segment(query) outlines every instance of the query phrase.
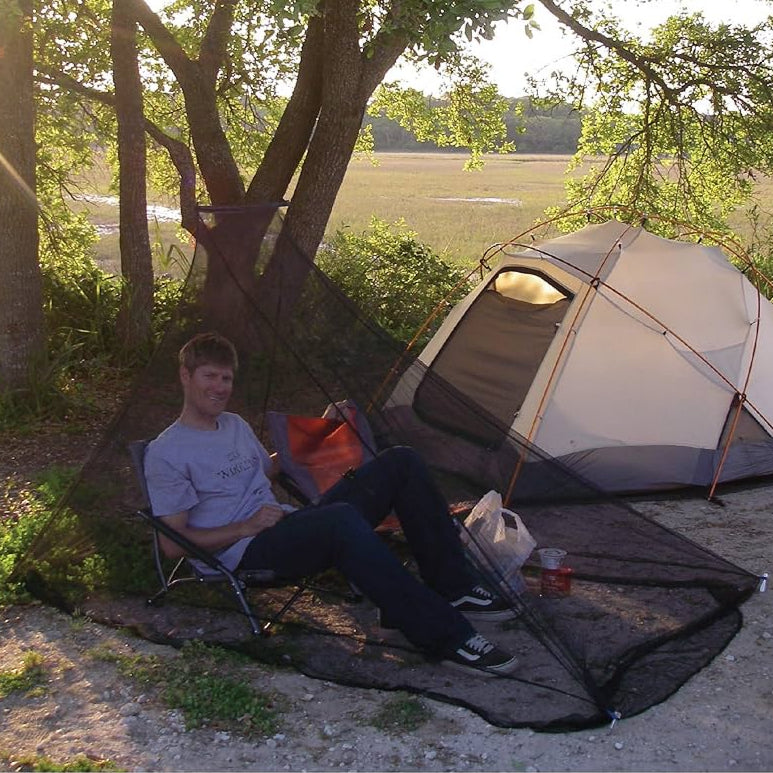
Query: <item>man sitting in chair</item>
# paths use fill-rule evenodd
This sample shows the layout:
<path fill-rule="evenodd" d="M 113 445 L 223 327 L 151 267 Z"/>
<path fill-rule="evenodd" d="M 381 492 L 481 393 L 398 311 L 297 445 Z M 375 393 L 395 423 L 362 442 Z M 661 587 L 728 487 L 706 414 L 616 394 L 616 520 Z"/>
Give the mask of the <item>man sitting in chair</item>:
<path fill-rule="evenodd" d="M 271 569 L 281 578 L 298 579 L 335 567 L 380 609 L 382 625 L 398 628 L 418 649 L 449 664 L 485 673 L 510 673 L 517 660 L 479 635 L 467 619 L 503 620 L 516 614 L 476 581 L 467 564 L 448 507 L 419 455 L 406 446 L 387 449 L 333 486 L 317 504 L 288 512 L 277 501 L 270 486 L 278 467 L 244 419 L 226 410 L 237 366 L 236 350 L 230 341 L 215 333 L 202 333 L 194 337 L 180 349 L 179 360 L 184 402 L 180 417 L 149 444 L 145 458 L 145 471 L 153 513 L 195 544 L 216 555 L 230 570 Z M 373 529 L 391 512 L 395 512 L 418 566 L 423 583 L 404 568 Z M 170 557 L 179 558 L 183 552 L 173 541 L 161 536 L 162 549 Z"/>

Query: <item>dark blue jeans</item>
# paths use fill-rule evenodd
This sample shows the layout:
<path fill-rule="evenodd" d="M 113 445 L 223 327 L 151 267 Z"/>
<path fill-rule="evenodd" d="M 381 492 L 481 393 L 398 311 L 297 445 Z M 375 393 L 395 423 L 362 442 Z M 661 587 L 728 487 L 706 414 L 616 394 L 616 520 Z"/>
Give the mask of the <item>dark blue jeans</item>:
<path fill-rule="evenodd" d="M 437 488 L 420 456 L 409 447 L 394 447 L 385 451 L 331 488 L 317 505 L 303 508 L 288 515 L 276 525 L 262 532 L 251 541 L 240 563 L 240 569 L 269 568 L 289 579 L 313 575 L 335 567 L 380 609 L 383 617 L 400 630 L 416 646 L 432 654 L 441 654 L 456 647 L 474 633 L 473 627 L 447 601 L 463 594 L 475 584 L 466 561 L 445 500 Z M 373 529 L 393 510 L 396 514 L 418 566 L 423 583 L 409 573 Z"/>

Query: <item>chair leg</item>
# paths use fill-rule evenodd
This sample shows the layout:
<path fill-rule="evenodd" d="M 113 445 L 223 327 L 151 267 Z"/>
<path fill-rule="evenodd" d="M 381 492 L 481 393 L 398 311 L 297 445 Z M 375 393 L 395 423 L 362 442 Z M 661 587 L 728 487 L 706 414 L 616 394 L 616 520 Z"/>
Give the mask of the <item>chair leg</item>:
<path fill-rule="evenodd" d="M 176 564 L 167 577 L 164 573 L 160 559 L 160 555 L 156 552 L 156 566 L 158 575 L 162 586 L 159 591 L 146 601 L 146 606 L 153 606 L 161 602 L 169 591 L 177 585 L 197 581 L 196 577 L 177 577 L 178 573 L 185 562 L 185 558 L 181 558 Z"/>
<path fill-rule="evenodd" d="M 292 606 L 301 595 L 306 591 L 307 587 L 304 583 L 297 586 L 290 598 L 285 602 L 278 612 L 269 619 L 264 622 L 261 631 L 263 635 L 269 635 L 270 629 L 275 623 L 279 622 L 284 615 Z"/>
<path fill-rule="evenodd" d="M 146 600 L 146 606 L 154 606 L 158 604 L 163 601 L 167 593 L 168 589 L 167 587 L 163 587 L 151 597 Z"/>
<path fill-rule="evenodd" d="M 240 605 L 250 625 L 253 635 L 258 636 L 263 636 L 267 635 L 267 625 L 261 626 L 244 594 L 242 587 L 239 581 L 233 577 L 229 577 L 229 582 Z"/>

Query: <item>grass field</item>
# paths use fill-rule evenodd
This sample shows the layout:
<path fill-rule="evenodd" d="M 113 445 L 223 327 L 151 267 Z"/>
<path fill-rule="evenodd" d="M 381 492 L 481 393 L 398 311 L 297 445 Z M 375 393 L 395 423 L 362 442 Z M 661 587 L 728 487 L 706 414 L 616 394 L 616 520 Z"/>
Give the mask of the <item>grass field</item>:
<path fill-rule="evenodd" d="M 384 153 L 375 155 L 375 163 L 362 157 L 352 160 L 329 222 L 328 238 L 338 229 L 366 230 L 373 215 L 390 223 L 401 220 L 435 251 L 446 252 L 450 260 L 473 265 L 492 243 L 508 240 L 525 229 L 549 206 L 559 203 L 563 196 L 563 178 L 569 156 L 488 155 L 483 171 L 463 171 L 466 155 L 449 153 Z M 91 221 L 100 228 L 101 238 L 96 248 L 96 258 L 102 267 L 117 274 L 120 270 L 117 229 L 118 219 L 117 203 L 107 200 L 107 174 L 97 172 L 83 183 L 83 192 L 103 197 L 75 201 L 73 207 L 88 210 Z M 189 240 L 177 241 L 175 222 L 151 222 L 151 241 L 158 241 L 164 253 L 175 244 L 189 253 Z M 171 202 L 155 197 L 158 202 L 170 207 Z M 158 265 L 158 270 L 168 270 L 168 266 Z"/>
<path fill-rule="evenodd" d="M 362 231 L 374 215 L 389 222 L 404 219 L 408 227 L 417 232 L 419 239 L 439 252 L 447 251 L 450 258 L 465 263 L 475 263 L 491 244 L 512 238 L 530 226 L 548 207 L 563 202 L 563 180 L 569 156 L 527 155 L 488 156 L 481 171 L 464 171 L 464 154 L 376 153 L 376 165 L 365 159 L 352 160 L 330 220 L 329 232 L 344 227 Z"/>
<path fill-rule="evenodd" d="M 473 266 L 492 244 L 510 240 L 529 228 L 547 207 L 564 203 L 564 181 L 570 156 L 556 155 L 489 155 L 481 171 L 464 171 L 467 155 L 458 153 L 377 153 L 372 159 L 360 157 L 351 161 L 328 225 L 327 239 L 338 229 L 366 230 L 373 215 L 390 223 L 401 220 L 434 250 L 463 265 Z M 75 202 L 75 206 L 88 209 L 92 221 L 99 226 L 103 235 L 96 249 L 97 260 L 105 269 L 116 273 L 120 271 L 117 229 L 118 207 L 103 200 Z M 157 254 L 174 254 L 178 247 L 189 255 L 192 244 L 190 239 L 177 240 L 178 227 L 172 218 L 151 221 L 151 241 L 158 243 Z M 108 194 L 106 170 L 97 170 L 84 187 L 84 192 L 102 195 Z M 759 196 L 767 203 L 773 199 L 771 181 L 765 178 L 758 182 Z M 734 224 L 746 237 L 749 228 L 741 214 L 733 218 Z M 150 194 L 149 199 L 167 207 L 175 206 L 175 202 Z M 175 266 L 159 261 L 156 268 L 160 271 L 175 271 Z"/>

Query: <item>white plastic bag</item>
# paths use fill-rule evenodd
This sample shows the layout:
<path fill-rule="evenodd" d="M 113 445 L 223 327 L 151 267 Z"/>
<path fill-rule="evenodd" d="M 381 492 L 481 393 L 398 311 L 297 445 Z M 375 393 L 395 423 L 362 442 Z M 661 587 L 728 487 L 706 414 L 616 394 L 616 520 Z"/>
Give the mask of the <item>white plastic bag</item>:
<path fill-rule="evenodd" d="M 498 491 L 491 490 L 477 503 L 464 523 L 465 527 L 462 531 L 462 540 L 479 563 L 486 569 L 493 569 L 501 584 L 510 590 L 520 592 L 525 588 L 520 569 L 536 546 L 536 542 L 529 532 L 518 514 L 503 507 L 502 498 Z"/>

